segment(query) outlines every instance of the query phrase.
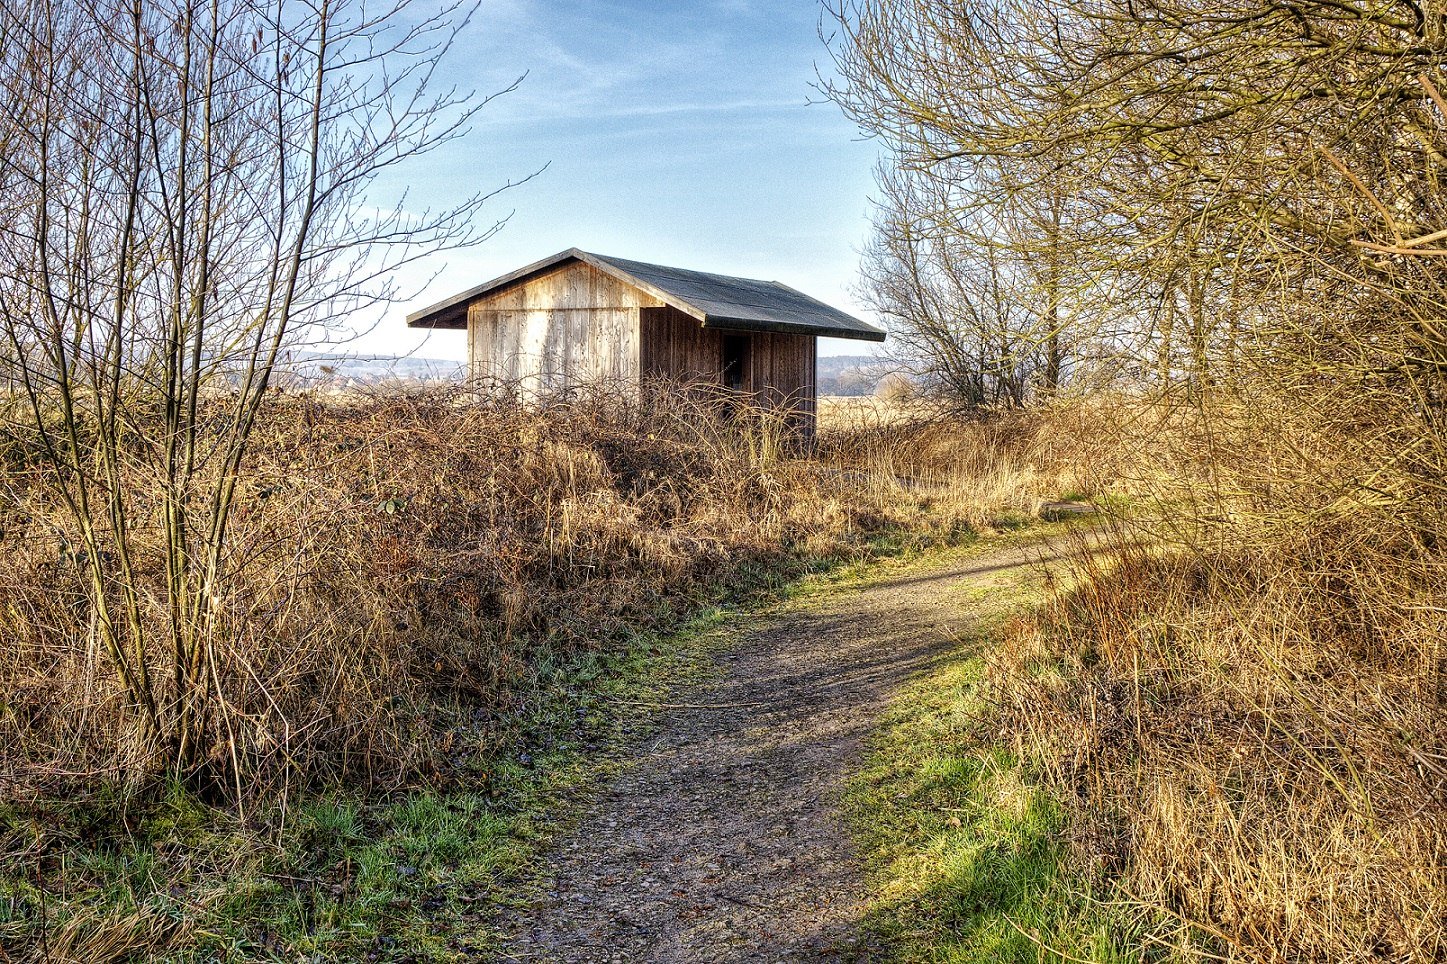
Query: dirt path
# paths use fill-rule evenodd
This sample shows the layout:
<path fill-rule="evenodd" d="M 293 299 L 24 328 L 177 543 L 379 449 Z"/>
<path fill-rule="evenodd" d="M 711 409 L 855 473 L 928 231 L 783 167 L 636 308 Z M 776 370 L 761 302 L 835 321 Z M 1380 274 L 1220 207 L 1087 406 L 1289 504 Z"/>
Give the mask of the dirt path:
<path fill-rule="evenodd" d="M 932 663 L 970 619 L 968 596 L 1018 579 L 1043 556 L 1040 543 L 992 549 L 941 567 L 913 567 L 860 588 L 815 599 L 760 624 L 736 648 L 719 656 L 711 680 L 676 692 L 659 730 L 639 746 L 631 763 L 551 854 L 544 901 L 517 926 L 506 960 L 577 962 L 867 961 L 878 953 L 858 926 L 866 897 L 860 867 L 835 809 L 839 790 L 888 698 L 902 682 Z"/>

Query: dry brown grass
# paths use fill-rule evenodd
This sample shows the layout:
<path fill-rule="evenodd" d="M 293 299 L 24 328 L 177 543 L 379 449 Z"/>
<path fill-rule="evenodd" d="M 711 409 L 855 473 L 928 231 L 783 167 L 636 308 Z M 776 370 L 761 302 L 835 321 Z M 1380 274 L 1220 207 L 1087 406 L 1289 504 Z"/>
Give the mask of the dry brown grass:
<path fill-rule="evenodd" d="M 1171 412 L 1154 515 L 1118 527 L 1115 554 L 1084 563 L 1081 584 L 1038 620 L 1022 624 L 995 670 L 1009 724 L 1022 750 L 1039 759 L 1072 808 L 1080 852 L 1100 873 L 1119 879 L 1132 899 L 1197 927 L 1202 940 L 1188 956 L 1217 954 L 1240 960 L 1435 961 L 1447 954 L 1447 564 L 1443 554 L 1440 480 L 1418 470 L 1432 446 L 1431 434 L 1406 431 L 1411 413 L 1366 418 L 1349 400 L 1260 393 L 1195 413 Z"/>
<path fill-rule="evenodd" d="M 794 560 L 866 553 L 880 534 L 909 531 L 912 539 L 949 538 L 1082 484 L 1060 432 L 1069 428 L 1062 414 L 960 424 L 921 422 L 882 435 L 867 428 L 823 433 L 817 456 L 797 448 L 775 418 L 725 419 L 705 401 L 669 402 L 650 410 L 601 394 L 539 409 L 506 399 L 433 392 L 335 400 L 289 395 L 273 402 L 259 431 L 234 528 L 230 580 L 209 674 L 213 751 L 201 778 L 222 794 L 254 795 L 285 781 L 396 784 L 447 779 L 458 760 L 488 746 L 490 723 L 525 701 L 537 662 L 667 624 L 720 586 L 790 567 Z M 91 612 L 62 521 L 18 441 L 6 451 L 0 626 L 7 644 L 0 656 L 0 783 L 5 797 L 84 792 L 98 785 L 144 781 L 153 775 L 105 656 L 95 646 Z M 161 619 L 161 533 L 140 534 L 141 577 Z M 128 494 L 142 510 L 150 496 L 144 478 Z"/>
<path fill-rule="evenodd" d="M 904 402 L 846 399 L 849 404 L 833 409 L 821 403 L 821 457 L 849 472 L 882 506 L 916 501 L 962 525 L 978 529 L 1013 525 L 1037 515 L 1044 503 L 1057 499 L 1088 496 L 1106 502 L 1131 500 L 1140 494 L 1135 467 L 1144 456 L 1146 432 L 1114 432 L 1140 408 L 1129 399 L 1102 396 L 1091 400 L 1071 399 L 1027 410 L 961 412 L 918 398 Z"/>
<path fill-rule="evenodd" d="M 824 396 L 817 398 L 818 421 L 821 432 L 830 432 L 904 424 L 938 417 L 944 412 L 940 406 L 920 397 L 886 399 L 876 395 L 858 396 Z"/>

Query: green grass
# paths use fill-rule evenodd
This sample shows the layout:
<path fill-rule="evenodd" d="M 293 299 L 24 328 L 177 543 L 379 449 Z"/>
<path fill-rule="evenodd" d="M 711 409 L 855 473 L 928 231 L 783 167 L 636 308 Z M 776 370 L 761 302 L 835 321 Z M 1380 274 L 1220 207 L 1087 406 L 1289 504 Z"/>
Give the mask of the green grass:
<path fill-rule="evenodd" d="M 230 808 L 207 806 L 176 785 L 131 795 L 111 788 L 86 801 L 43 801 L 0 808 L 0 948 L 10 953 L 29 947 L 41 959 L 191 961 L 444 961 L 472 959 L 496 944 L 494 925 L 509 906 L 525 906 L 536 891 L 535 860 L 551 835 L 567 828 L 594 788 L 614 769 L 623 748 L 653 723 L 646 703 L 658 701 L 670 688 L 706 672 L 708 653 L 727 642 L 737 621 L 760 607 L 846 583 L 869 571 L 865 562 L 817 558 L 740 568 L 708 598 L 695 600 L 690 615 L 601 649 L 565 656 L 540 656 L 518 712 L 493 725 L 492 749 L 468 761 L 469 778 L 446 789 L 416 789 L 390 794 L 357 790 L 301 794 L 271 810 L 240 815 Z M 909 557 L 919 546 L 919 537 L 900 532 L 882 534 L 863 555 Z"/>
<path fill-rule="evenodd" d="M 1011 747 L 995 724 L 984 652 L 1010 615 L 1042 601 L 1044 588 L 1030 567 L 999 574 L 958 591 L 958 603 L 980 614 L 980 621 L 950 656 L 907 687 L 892 704 L 873 736 L 867 760 L 846 788 L 845 808 L 868 866 L 872 897 L 866 923 L 892 950 L 891 961 L 906 962 L 1033 962 L 1044 960 L 1119 962 L 1146 960 L 1136 922 L 1111 908 L 1107 893 L 1094 893 L 1086 875 L 1074 868 L 1066 837 L 1069 816 Z"/>
<path fill-rule="evenodd" d="M 6 853 L 44 853 L 42 860 L 0 869 L 0 947 L 58 945 L 77 958 L 108 959 L 103 950 L 150 942 L 143 959 L 179 961 L 332 960 L 450 960 L 488 948 L 492 935 L 482 908 L 527 898 L 517 886 L 540 846 L 614 763 L 610 750 L 647 723 L 645 712 L 622 703 L 659 697 L 667 687 L 702 671 L 704 657 L 733 616 L 714 604 L 673 633 L 638 637 L 616 651 L 588 653 L 542 668 L 525 717 L 509 721 L 515 730 L 504 749 L 478 762 L 473 787 L 447 790 L 415 790 L 379 799 L 359 793 L 305 795 L 289 809 L 241 818 L 229 809 L 207 807 L 178 787 L 122 803 L 104 798 L 82 803 L 48 803 L 0 811 L 0 840 Z"/>

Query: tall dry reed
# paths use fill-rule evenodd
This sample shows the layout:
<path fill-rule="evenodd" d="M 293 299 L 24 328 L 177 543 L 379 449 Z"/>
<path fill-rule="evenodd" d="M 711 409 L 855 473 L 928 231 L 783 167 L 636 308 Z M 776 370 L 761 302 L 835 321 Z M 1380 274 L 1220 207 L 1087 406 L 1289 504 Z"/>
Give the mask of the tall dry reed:
<path fill-rule="evenodd" d="M 668 392 L 651 404 L 600 391 L 539 406 L 497 389 L 485 395 L 441 391 L 346 397 L 280 396 L 267 409 L 244 475 L 207 682 L 211 755 L 189 779 L 222 795 L 263 793 L 281 781 L 396 784 L 445 778 L 493 737 L 492 721 L 521 706 L 539 663 L 663 624 L 742 572 L 786 569 L 794 559 L 866 552 L 872 538 L 887 530 L 912 531 L 912 538 L 945 538 L 1031 501 L 1021 487 L 1028 478 L 1046 499 L 1071 475 L 1051 424 L 1018 418 L 1003 426 L 930 422 L 882 436 L 860 428 L 824 430 L 817 451 L 801 444 L 781 419 L 764 413 L 730 414 L 714 400 Z M 78 793 L 102 784 L 141 783 L 155 776 L 123 693 L 97 644 L 91 607 L 66 522 L 19 438 L 5 452 L 0 589 L 0 794 Z M 163 533 L 136 532 L 140 580 L 161 620 Z M 137 473 L 127 489 L 138 519 L 155 518 L 149 481 Z"/>
<path fill-rule="evenodd" d="M 1078 585 L 1041 618 L 1022 624 L 994 669 L 1009 729 L 1072 805 L 1078 849 L 1099 873 L 1120 883 L 1131 901 L 1195 930 L 1198 939 L 1183 956 L 1276 961 L 1435 961 L 1447 954 L 1447 573 L 1439 479 L 1418 471 L 1433 449 L 1431 433 L 1408 431 L 1414 414 L 1373 399 L 1256 388 L 1155 418 L 1156 444 L 1171 454 L 1142 485 L 1155 495 L 1149 510 L 1117 524 L 1112 553 L 1085 556 Z"/>

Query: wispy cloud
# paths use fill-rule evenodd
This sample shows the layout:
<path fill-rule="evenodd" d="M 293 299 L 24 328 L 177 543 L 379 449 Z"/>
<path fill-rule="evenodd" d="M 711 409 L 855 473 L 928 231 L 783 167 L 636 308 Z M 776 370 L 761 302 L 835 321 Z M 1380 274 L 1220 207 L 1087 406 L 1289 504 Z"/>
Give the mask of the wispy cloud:
<path fill-rule="evenodd" d="M 807 106 L 802 97 L 796 100 L 785 101 L 777 100 L 743 100 L 739 101 L 641 105 L 606 111 L 603 116 L 620 118 L 635 117 L 645 117 L 678 114 L 757 112 L 795 109 Z"/>
<path fill-rule="evenodd" d="M 734 114 L 767 114 L 798 110 L 809 106 L 801 96 L 798 100 L 746 100 L 711 102 L 665 103 L 639 103 L 603 108 L 574 104 L 545 103 L 519 104 L 512 110 L 489 118 L 489 125 L 532 125 L 584 121 L 594 124 L 610 121 L 642 120 L 673 116 L 704 116 Z"/>
<path fill-rule="evenodd" d="M 858 142 L 856 130 L 831 105 L 809 105 L 815 63 L 828 57 L 817 37 L 818 0 L 701 0 L 673 5 L 650 0 L 483 0 L 477 16 L 452 53 L 456 83 L 483 91 L 501 89 L 527 71 L 522 87 L 483 110 L 470 137 L 431 159 L 429 169 L 398 173 L 398 188 L 411 188 L 410 204 L 442 204 L 460 194 L 552 165 L 544 175 L 498 200 L 496 213 L 518 212 L 505 231 L 476 252 L 457 253 L 420 301 L 432 300 L 571 245 L 703 269 L 780 278 L 847 307 L 857 261 L 854 250 L 867 232 L 867 202 L 876 148 Z M 388 324 L 387 338 L 412 337 L 408 330 Z M 424 282 L 435 265 L 418 265 Z"/>
<path fill-rule="evenodd" d="M 721 0 L 660 10 L 654 3 L 587 0 L 562 7 L 533 0 L 489 0 L 481 9 L 469 57 L 498 84 L 526 71 L 530 74 L 520 90 L 496 105 L 490 120 L 509 124 L 537 122 L 784 110 L 805 104 L 811 63 L 779 54 L 794 42 L 778 33 L 787 16 L 771 7 L 769 30 L 760 30 L 754 20 L 763 15 L 756 0 Z M 796 22 L 808 4 L 786 11 Z M 780 97 L 786 87 L 797 88 L 797 97 Z M 807 36 L 813 29 L 806 21 L 796 33 Z"/>

